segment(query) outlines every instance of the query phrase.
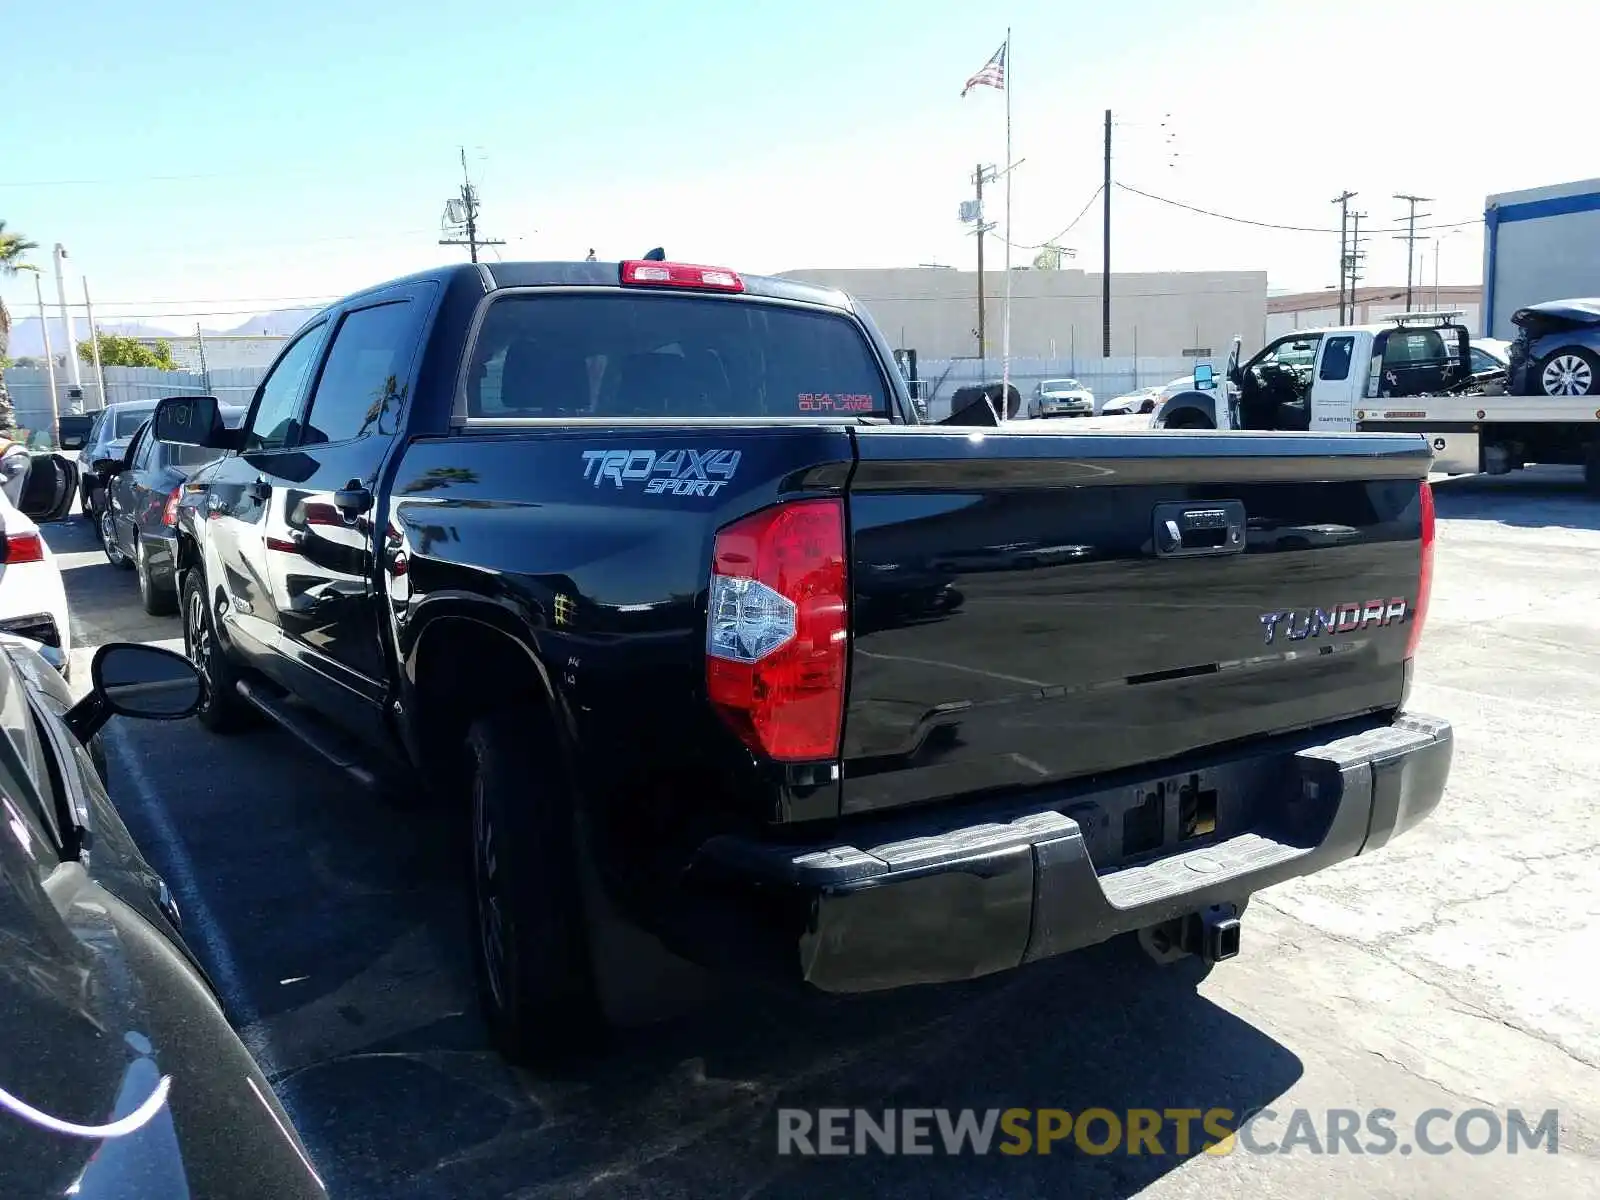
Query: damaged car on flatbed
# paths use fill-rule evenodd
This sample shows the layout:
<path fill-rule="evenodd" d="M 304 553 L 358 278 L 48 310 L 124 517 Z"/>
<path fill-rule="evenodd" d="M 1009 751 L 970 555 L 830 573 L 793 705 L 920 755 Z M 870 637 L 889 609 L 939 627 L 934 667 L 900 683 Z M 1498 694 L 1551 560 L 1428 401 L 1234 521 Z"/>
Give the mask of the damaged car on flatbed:
<path fill-rule="evenodd" d="M 501 263 L 442 268 L 353 295 L 316 316 L 283 350 L 236 431 L 205 396 L 162 401 L 156 435 L 222 453 L 189 478 L 176 523 L 185 644 L 208 684 L 200 719 L 221 734 L 264 715 L 380 793 L 420 778 L 468 827 L 480 993 L 500 1047 L 525 1061 L 577 1051 L 620 1015 L 617 997 L 660 962 L 747 971 L 834 994 L 970 979 L 1121 937 L 1162 958 L 1226 959 L 1240 950 L 1240 918 L 1254 891 L 1384 847 L 1439 804 L 1452 758 L 1451 726 L 1406 707 L 1431 582 L 1434 524 L 1427 443 L 1415 435 L 1076 433 L 1048 422 L 999 423 L 987 398 L 932 426 L 920 419 L 884 338 L 852 298 L 828 288 L 651 258 L 619 263 Z M 650 953 L 598 950 L 620 929 Z"/>

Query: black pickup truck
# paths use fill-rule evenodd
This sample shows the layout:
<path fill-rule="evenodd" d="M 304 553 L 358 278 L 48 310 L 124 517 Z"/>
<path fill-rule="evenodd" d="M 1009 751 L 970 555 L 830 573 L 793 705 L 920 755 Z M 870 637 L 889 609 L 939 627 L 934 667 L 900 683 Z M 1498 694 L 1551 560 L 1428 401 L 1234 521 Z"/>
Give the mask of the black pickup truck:
<path fill-rule="evenodd" d="M 1449 724 L 1404 710 L 1429 594 L 1434 523 L 1427 445 L 1418 436 L 1063 432 L 1041 421 L 998 427 L 986 403 L 935 426 L 920 421 L 882 334 L 846 294 L 794 282 L 652 260 L 447 267 L 349 296 L 311 321 L 283 350 L 236 431 L 204 396 L 162 401 L 156 436 L 226 452 L 191 476 L 176 519 L 185 645 L 209 684 L 201 719 L 219 733 L 263 713 L 380 792 L 407 775 L 469 814 L 482 994 L 502 1048 L 519 1058 L 572 1049 L 601 1027 L 619 968 L 593 946 L 613 926 L 699 966 L 750 969 L 833 993 L 967 979 L 1131 934 L 1155 957 L 1230 958 L 1247 898 L 1258 889 L 1381 847 L 1437 806 L 1452 758 Z"/>

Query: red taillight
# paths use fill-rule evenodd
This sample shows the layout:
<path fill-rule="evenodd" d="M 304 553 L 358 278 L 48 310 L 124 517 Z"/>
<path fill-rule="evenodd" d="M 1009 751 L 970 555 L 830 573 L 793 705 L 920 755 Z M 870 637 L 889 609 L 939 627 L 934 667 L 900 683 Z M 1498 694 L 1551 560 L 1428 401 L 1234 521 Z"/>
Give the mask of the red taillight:
<path fill-rule="evenodd" d="M 737 273 L 724 268 L 645 260 L 629 260 L 621 264 L 620 280 L 623 285 L 657 286 L 738 293 L 745 291 L 743 281 Z"/>
<path fill-rule="evenodd" d="M 38 533 L 6 534 L 4 541 L 4 563 L 8 565 L 40 562 L 44 561 L 44 545 Z"/>
<path fill-rule="evenodd" d="M 1425 479 L 1420 486 L 1421 549 L 1419 582 L 1416 601 L 1413 612 L 1406 653 L 1408 659 L 1415 656 L 1428 612 L 1433 570 L 1436 529 L 1436 520 L 1434 499 L 1430 484 Z"/>
<path fill-rule="evenodd" d="M 164 505 L 162 516 L 162 524 L 169 527 L 176 526 L 178 507 L 184 488 L 180 485 L 171 491 Z"/>
<path fill-rule="evenodd" d="M 814 760 L 838 756 L 845 688 L 848 603 L 843 504 L 835 498 L 782 503 L 724 527 L 716 536 L 709 595 L 707 641 L 707 686 L 711 703 L 750 748 L 778 760 Z"/>

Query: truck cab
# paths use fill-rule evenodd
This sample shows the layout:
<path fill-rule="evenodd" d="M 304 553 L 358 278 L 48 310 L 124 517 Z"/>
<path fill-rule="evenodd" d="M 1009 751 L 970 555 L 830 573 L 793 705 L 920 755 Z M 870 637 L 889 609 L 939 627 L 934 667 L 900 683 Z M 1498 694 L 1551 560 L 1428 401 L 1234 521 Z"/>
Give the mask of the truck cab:
<path fill-rule="evenodd" d="M 1237 338 L 1225 375 L 1225 388 L 1215 386 L 1208 363 L 1196 368 L 1195 388 L 1171 397 L 1155 423 L 1164 428 L 1335 432 L 1354 431 L 1363 418 L 1364 401 L 1455 392 L 1471 376 L 1470 335 L 1456 313 L 1407 313 L 1382 324 L 1299 330 L 1273 340 L 1241 365 Z"/>

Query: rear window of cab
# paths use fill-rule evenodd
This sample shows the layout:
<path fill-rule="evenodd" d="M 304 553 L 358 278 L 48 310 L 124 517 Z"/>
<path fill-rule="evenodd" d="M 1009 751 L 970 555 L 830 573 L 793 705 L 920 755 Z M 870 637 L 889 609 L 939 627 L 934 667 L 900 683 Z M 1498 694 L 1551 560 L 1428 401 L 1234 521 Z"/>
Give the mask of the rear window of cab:
<path fill-rule="evenodd" d="M 491 299 L 477 333 L 465 382 L 465 409 L 467 417 L 536 419 L 617 418 L 786 418 L 888 415 L 888 397 L 882 373 L 862 328 L 845 315 L 760 300 L 623 292 L 546 294 L 514 293 Z"/>

